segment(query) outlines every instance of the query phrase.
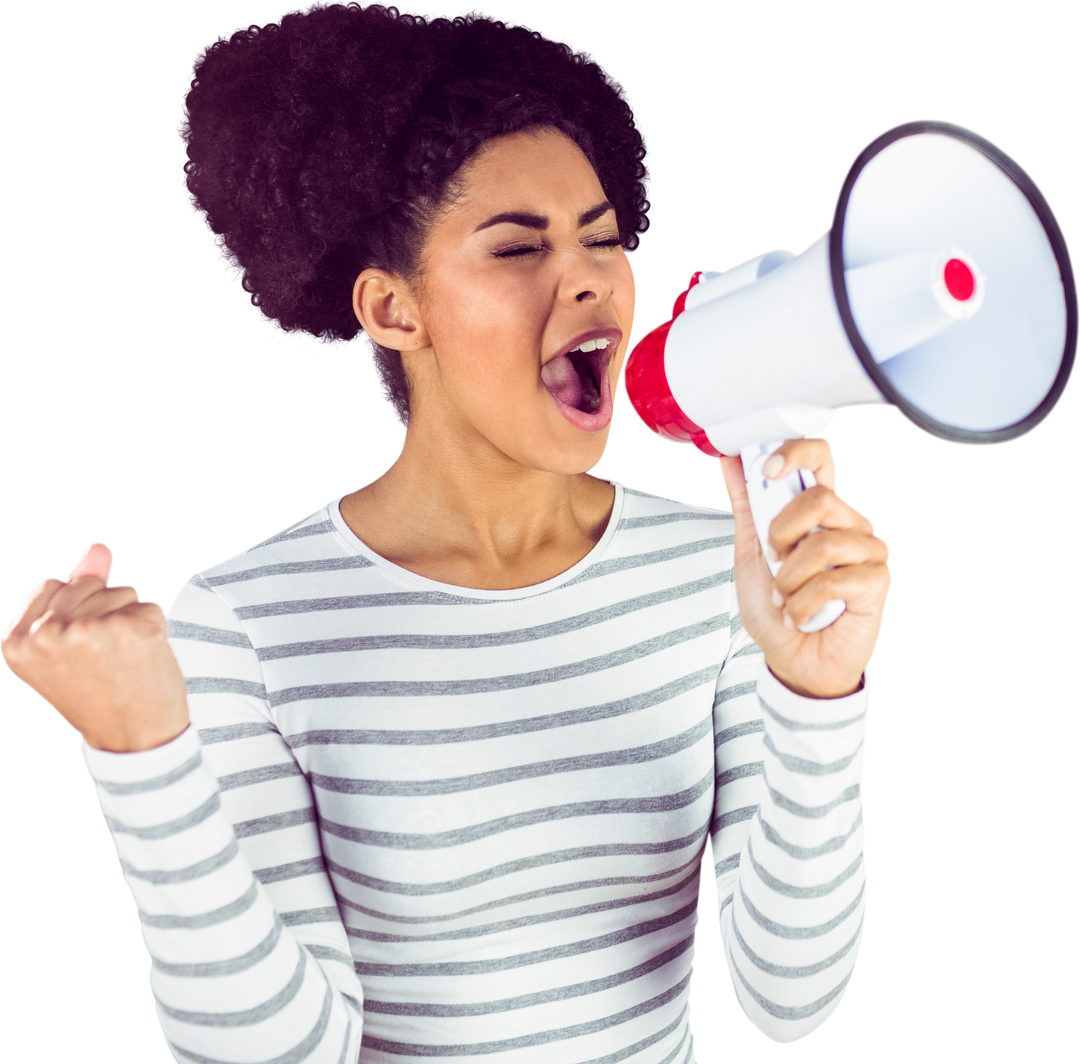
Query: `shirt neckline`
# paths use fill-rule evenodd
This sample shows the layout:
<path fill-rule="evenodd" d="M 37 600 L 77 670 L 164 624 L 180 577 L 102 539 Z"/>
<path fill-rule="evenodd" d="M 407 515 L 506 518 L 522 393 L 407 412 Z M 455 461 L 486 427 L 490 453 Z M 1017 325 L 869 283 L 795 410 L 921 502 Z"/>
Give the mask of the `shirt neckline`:
<path fill-rule="evenodd" d="M 480 589 L 451 584 L 424 577 L 389 561 L 369 548 L 349 527 L 340 513 L 340 503 L 344 496 L 328 504 L 327 510 L 329 518 L 339 536 L 350 550 L 364 557 L 397 582 L 431 592 L 438 592 L 456 597 L 490 601 L 505 601 L 535 597 L 556 589 L 574 579 L 601 559 L 608 549 L 621 522 L 626 493 L 619 482 L 609 481 L 615 489 L 615 497 L 611 514 L 604 532 L 593 548 L 577 563 L 558 575 L 540 583 L 519 588 L 505 589 Z"/>

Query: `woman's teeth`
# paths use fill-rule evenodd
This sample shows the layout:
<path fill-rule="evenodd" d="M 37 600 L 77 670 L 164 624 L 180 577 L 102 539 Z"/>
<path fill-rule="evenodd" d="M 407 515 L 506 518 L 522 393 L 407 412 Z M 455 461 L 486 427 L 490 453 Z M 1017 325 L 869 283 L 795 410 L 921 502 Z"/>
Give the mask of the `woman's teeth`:
<path fill-rule="evenodd" d="M 587 353 L 596 350 L 605 350 L 611 342 L 609 339 L 603 338 L 585 341 L 573 350 Z"/>

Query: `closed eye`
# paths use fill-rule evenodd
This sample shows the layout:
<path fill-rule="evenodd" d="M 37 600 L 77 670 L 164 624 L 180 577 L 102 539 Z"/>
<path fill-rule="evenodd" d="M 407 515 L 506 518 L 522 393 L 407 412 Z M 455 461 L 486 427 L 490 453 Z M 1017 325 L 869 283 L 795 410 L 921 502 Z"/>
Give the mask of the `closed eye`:
<path fill-rule="evenodd" d="M 490 253 L 497 258 L 510 258 L 522 255 L 532 255 L 546 250 L 542 244 L 529 244 L 522 247 L 510 247 L 507 251 Z M 618 236 L 609 240 L 597 240 L 590 244 L 585 244 L 585 247 L 617 247 L 623 242 Z"/>

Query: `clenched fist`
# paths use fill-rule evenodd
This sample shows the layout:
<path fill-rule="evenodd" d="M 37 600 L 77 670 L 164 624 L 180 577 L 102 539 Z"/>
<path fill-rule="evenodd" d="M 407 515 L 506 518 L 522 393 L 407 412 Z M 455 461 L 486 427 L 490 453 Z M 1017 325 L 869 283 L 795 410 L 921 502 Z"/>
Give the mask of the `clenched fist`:
<path fill-rule="evenodd" d="M 161 745 L 182 733 L 189 724 L 184 679 L 166 640 L 164 612 L 154 603 L 140 603 L 133 587 L 106 587 L 112 558 L 107 546 L 94 544 L 66 582 L 50 579 L 32 592 L 24 610 L 3 638 L 3 656 L 13 671 L 53 705 L 80 732 L 91 747 L 117 752 L 140 751 Z"/>

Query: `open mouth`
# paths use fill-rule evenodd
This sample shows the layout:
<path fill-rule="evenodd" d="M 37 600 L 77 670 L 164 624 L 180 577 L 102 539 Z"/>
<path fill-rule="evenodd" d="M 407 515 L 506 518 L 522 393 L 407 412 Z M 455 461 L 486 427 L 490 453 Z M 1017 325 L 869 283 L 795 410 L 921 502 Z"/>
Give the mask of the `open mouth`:
<path fill-rule="evenodd" d="M 549 392 L 561 403 L 586 415 L 596 415 L 603 403 L 604 382 L 608 365 L 616 344 L 608 338 L 599 338 L 582 342 L 577 348 L 548 362 L 541 371 L 541 377 Z"/>
<path fill-rule="evenodd" d="M 600 407 L 600 372 L 597 355 L 603 355 L 604 351 L 592 351 L 587 354 L 581 351 L 571 351 L 568 357 L 577 374 L 581 389 L 581 398 L 577 404 L 578 409 L 585 414 L 595 414 Z"/>

